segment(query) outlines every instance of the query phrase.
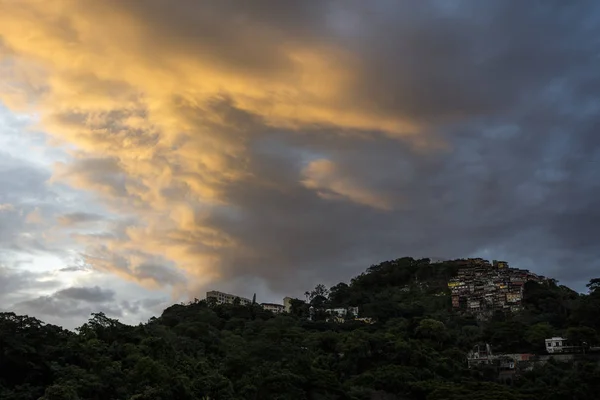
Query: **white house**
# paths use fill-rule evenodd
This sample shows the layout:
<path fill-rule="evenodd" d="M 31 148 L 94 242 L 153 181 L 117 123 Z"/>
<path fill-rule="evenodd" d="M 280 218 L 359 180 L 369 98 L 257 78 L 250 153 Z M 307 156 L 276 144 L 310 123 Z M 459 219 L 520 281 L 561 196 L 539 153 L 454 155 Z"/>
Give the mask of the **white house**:
<path fill-rule="evenodd" d="M 551 337 L 553 338 L 545 339 L 546 347 L 547 352 L 552 354 L 553 353 L 562 353 L 565 349 L 565 347 L 570 347 L 567 343 L 567 339 L 560 337 Z"/>

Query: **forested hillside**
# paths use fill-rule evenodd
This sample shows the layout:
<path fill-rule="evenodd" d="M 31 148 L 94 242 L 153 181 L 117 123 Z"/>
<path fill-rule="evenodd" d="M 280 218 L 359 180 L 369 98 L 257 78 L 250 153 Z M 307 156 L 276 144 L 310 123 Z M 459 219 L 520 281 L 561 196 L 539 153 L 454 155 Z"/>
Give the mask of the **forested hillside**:
<path fill-rule="evenodd" d="M 87 399 L 108 400 L 233 399 L 348 400 L 377 399 L 388 400 L 561 399 L 597 399 L 600 392 L 600 368 L 596 362 L 562 363 L 552 362 L 525 373 L 511 386 L 496 384 L 494 376 L 467 368 L 466 354 L 475 344 L 488 342 L 499 352 L 544 352 L 544 338 L 560 334 L 574 341 L 598 342 L 600 323 L 600 280 L 590 281 L 589 295 L 581 295 L 563 286 L 528 283 L 525 288 L 524 311 L 515 315 L 498 313 L 491 320 L 478 323 L 474 318 L 452 312 L 446 282 L 459 268 L 452 262 L 430 264 L 428 260 L 404 258 L 373 266 L 347 284 L 341 283 L 328 289 L 321 285 L 306 294 L 315 308 L 360 306 L 360 316 L 374 318 L 374 324 L 352 321 L 332 324 L 317 312 L 312 321 L 306 320 L 309 305 L 296 300 L 290 314 L 275 315 L 255 305 L 211 305 L 201 301 L 171 306 L 159 317 L 138 326 L 128 326 L 97 313 L 75 333 L 42 323 L 34 318 L 6 313 L 0 315 L 0 400 L 64 400 Z"/>

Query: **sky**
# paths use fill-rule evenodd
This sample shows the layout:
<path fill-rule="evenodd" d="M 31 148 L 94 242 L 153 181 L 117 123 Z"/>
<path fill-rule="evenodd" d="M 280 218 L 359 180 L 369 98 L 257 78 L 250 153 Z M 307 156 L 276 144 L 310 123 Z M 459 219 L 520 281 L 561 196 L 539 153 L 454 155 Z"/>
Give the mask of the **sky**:
<path fill-rule="evenodd" d="M 480 257 L 508 261 L 513 267 L 528 268 L 583 292 L 588 279 L 600 276 L 600 169 L 600 101 L 600 5 L 597 1 L 521 0 L 456 1 L 320 0 L 285 2 L 272 0 L 200 2 L 196 1 L 0 0 L 0 308 L 74 329 L 98 311 L 133 325 L 158 314 L 171 303 L 204 297 L 207 290 L 216 289 L 267 302 L 281 302 L 283 295 L 300 296 L 318 283 L 332 285 L 349 279 L 375 263 L 404 256 L 442 258 Z"/>

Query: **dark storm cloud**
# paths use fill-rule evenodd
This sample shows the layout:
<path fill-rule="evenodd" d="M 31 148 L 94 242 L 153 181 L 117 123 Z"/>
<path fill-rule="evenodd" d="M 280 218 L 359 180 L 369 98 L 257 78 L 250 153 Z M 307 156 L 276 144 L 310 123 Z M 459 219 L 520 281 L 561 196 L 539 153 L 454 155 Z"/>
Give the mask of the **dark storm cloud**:
<path fill-rule="evenodd" d="M 464 2 L 447 17 L 419 2 L 385 8 L 385 15 L 372 16 L 374 22 L 357 29 L 354 46 L 364 55 L 364 79 L 356 90 L 357 97 L 367 98 L 376 106 L 426 120 L 429 132 L 447 144 L 446 151 L 422 152 L 408 144 L 381 138 L 369 141 L 305 130 L 303 137 L 270 137 L 255 148 L 253 171 L 263 181 L 278 182 L 269 188 L 257 182 L 229 188 L 230 201 L 245 208 L 233 218 L 216 216 L 215 225 L 231 233 L 250 249 L 252 255 L 230 256 L 228 279 L 241 275 L 265 277 L 273 291 L 297 290 L 298 279 L 290 280 L 290 273 L 314 281 L 315 275 L 329 282 L 348 277 L 374 262 L 403 255 L 457 257 L 480 254 L 508 260 L 515 265 L 550 274 L 582 290 L 584 281 L 600 272 L 600 248 L 594 244 L 600 233 L 597 205 L 600 195 L 596 167 L 600 159 L 600 140 L 596 134 L 598 98 L 589 88 L 600 85 L 596 72 L 600 67 L 596 3 L 539 2 L 534 5 L 505 2 Z M 394 210 L 385 213 L 355 204 L 320 199 L 314 193 L 297 184 L 303 157 L 324 157 L 338 163 L 346 175 L 364 183 L 372 192 L 394 196 Z"/>
<path fill-rule="evenodd" d="M 528 109 L 545 88 L 565 82 L 569 85 L 591 78 L 590 71 L 597 62 L 597 44 L 592 38 L 597 31 L 597 6 L 592 2 L 536 2 L 526 5 L 517 1 L 453 2 L 452 10 L 442 7 L 440 2 L 426 2 L 415 3 L 405 2 L 383 8 L 370 14 L 366 20 L 349 39 L 349 45 L 362 54 L 362 76 L 356 89 L 356 98 L 368 99 L 376 109 L 401 113 L 426 121 L 462 120 L 479 116 L 486 117 L 502 115 L 520 108 Z"/>

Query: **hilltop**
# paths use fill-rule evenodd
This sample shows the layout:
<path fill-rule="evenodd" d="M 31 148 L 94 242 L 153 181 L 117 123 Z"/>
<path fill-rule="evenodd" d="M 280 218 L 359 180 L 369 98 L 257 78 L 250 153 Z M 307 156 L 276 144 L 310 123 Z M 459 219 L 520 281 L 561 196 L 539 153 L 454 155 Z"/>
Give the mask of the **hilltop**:
<path fill-rule="evenodd" d="M 590 281 L 590 294 L 581 295 L 550 279 L 523 282 L 522 309 L 494 310 L 486 320 L 466 310 L 453 308 L 451 282 L 458 277 L 465 260 L 457 260 L 432 263 L 427 259 L 401 258 L 372 266 L 346 284 L 342 282 L 330 288 L 319 285 L 307 293 L 307 300 L 294 300 L 289 313 L 275 314 L 253 303 L 216 305 L 201 301 L 170 306 L 158 317 L 137 326 L 128 326 L 97 313 L 74 333 L 40 322 L 34 318 L 6 313 L 0 315 L 0 399 L 33 399 L 54 400 L 99 399 L 151 400 L 160 399 L 244 400 L 249 399 L 345 400 L 540 399 L 595 399 L 600 389 L 600 366 L 583 360 L 575 366 L 551 362 L 523 373 L 513 386 L 500 385 L 491 371 L 468 369 L 466 355 L 478 343 L 489 343 L 497 353 L 544 352 L 544 339 L 558 334 L 585 343 L 597 341 L 600 330 L 600 278 Z M 359 317 L 369 317 L 373 324 L 357 320 L 333 321 L 318 310 L 358 307 Z"/>

